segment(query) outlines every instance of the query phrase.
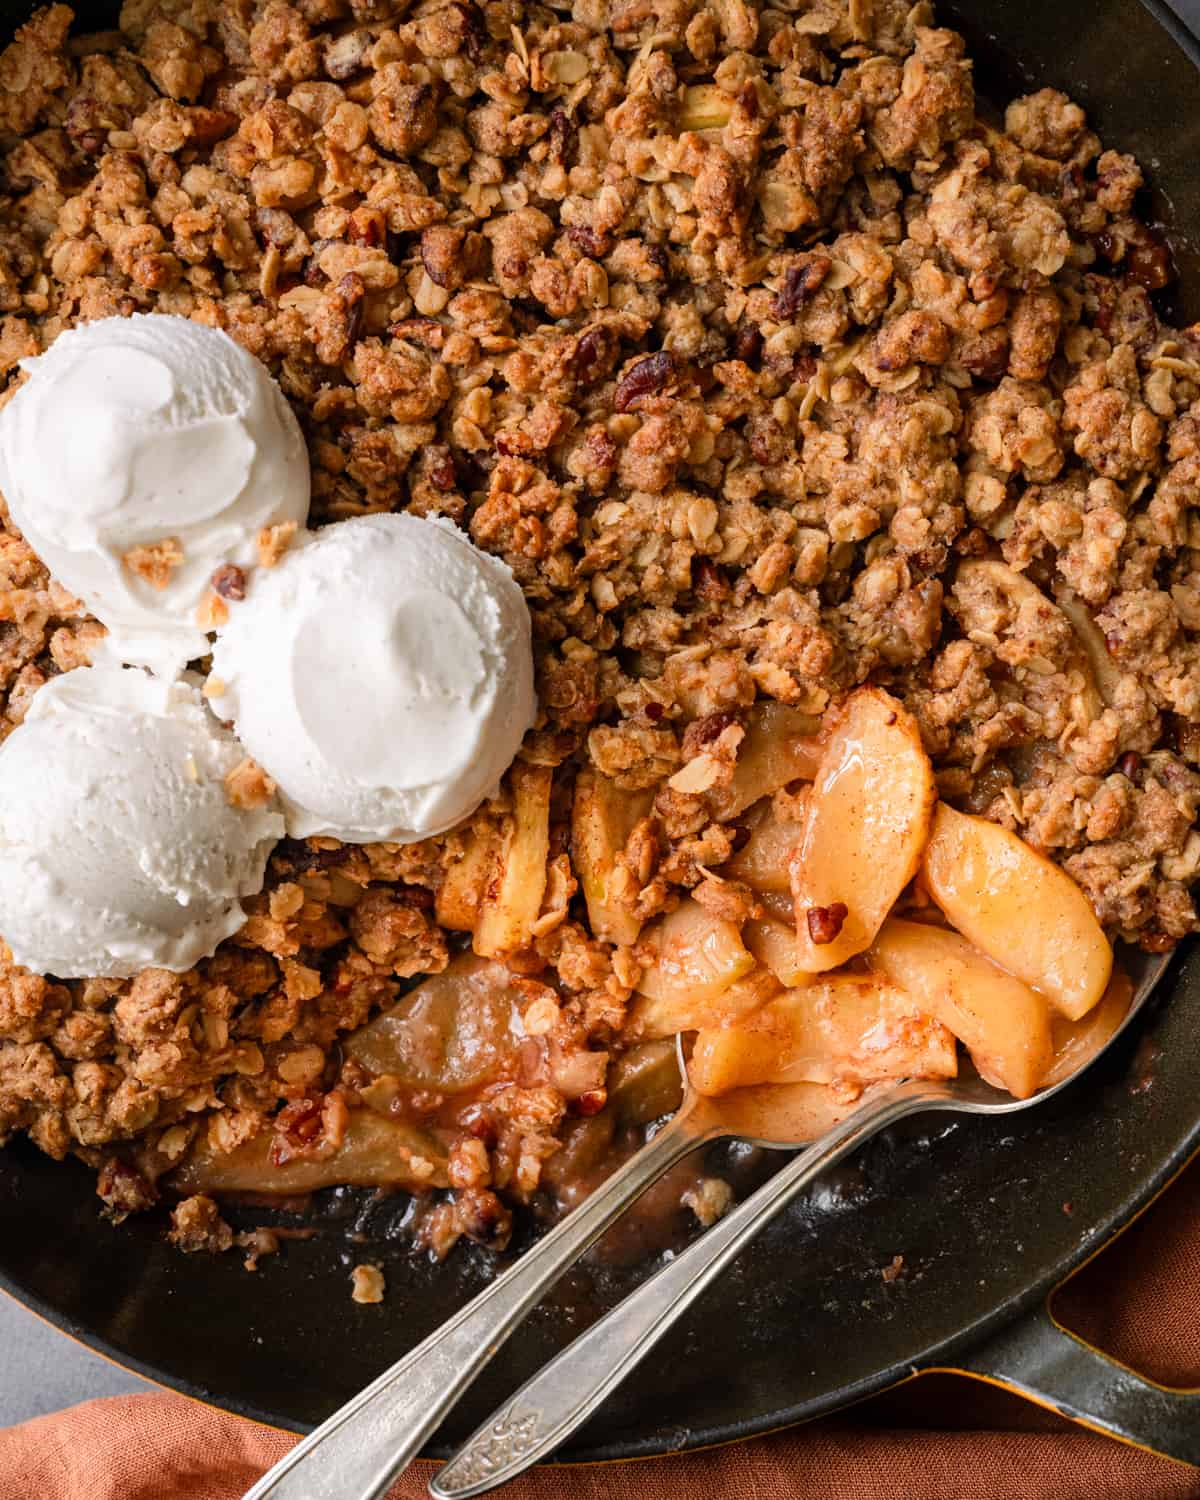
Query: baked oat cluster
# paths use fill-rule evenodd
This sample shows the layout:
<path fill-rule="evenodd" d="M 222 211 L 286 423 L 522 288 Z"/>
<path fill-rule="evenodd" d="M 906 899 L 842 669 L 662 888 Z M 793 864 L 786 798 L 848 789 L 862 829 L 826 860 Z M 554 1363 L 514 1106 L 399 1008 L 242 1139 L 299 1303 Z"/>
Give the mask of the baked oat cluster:
<path fill-rule="evenodd" d="M 748 836 L 725 790 L 765 709 L 814 716 L 869 679 L 914 714 L 945 801 L 1013 829 L 1075 877 L 1109 933 L 1162 952 L 1195 928 L 1200 747 L 1200 537 L 1192 511 L 1200 459 L 1200 331 L 1165 328 L 1152 298 L 1173 276 L 1168 245 L 1135 211 L 1142 175 L 1132 158 L 1101 147 L 1078 106 L 1048 89 L 1009 104 L 1002 134 L 978 118 L 962 40 L 907 0 L 580 0 L 554 8 L 512 0 L 128 1 L 117 32 L 73 37 L 67 6 L 39 10 L 0 59 L 0 363 L 13 389 L 18 364 L 78 322 L 142 311 L 179 314 L 225 329 L 275 373 L 304 428 L 313 467 L 312 525 L 388 510 L 451 518 L 512 568 L 533 611 L 540 711 L 510 782 L 464 829 L 412 846 L 284 841 L 245 928 L 193 972 L 62 983 L 9 967 L 0 984 L 0 1135 L 25 1130 L 52 1156 L 77 1151 L 98 1168 L 100 1196 L 117 1215 L 155 1202 L 160 1180 L 199 1142 L 218 1152 L 254 1139 L 270 1116 L 279 1159 L 340 1139 L 366 1076 L 338 1044 L 421 975 L 443 970 L 461 931 L 515 974 L 527 1032 L 510 1074 L 452 1117 L 443 1096 L 412 1094 L 403 1107 L 453 1127 L 444 1196 L 422 1222 L 439 1254 L 461 1235 L 503 1244 L 512 1203 L 533 1199 L 565 1125 L 604 1110 L 607 1073 L 640 972 L 642 927 L 689 895 L 712 915 L 741 921 L 757 902 L 749 886 L 719 873 Z M 0 681 L 8 731 L 49 677 L 87 662 L 100 634 L 9 524 L 2 541 Z M 605 931 L 588 927 L 571 808 L 580 771 L 637 811 L 607 872 Z M 230 1243 L 208 1199 L 189 1198 L 175 1213 L 182 1245 Z"/>

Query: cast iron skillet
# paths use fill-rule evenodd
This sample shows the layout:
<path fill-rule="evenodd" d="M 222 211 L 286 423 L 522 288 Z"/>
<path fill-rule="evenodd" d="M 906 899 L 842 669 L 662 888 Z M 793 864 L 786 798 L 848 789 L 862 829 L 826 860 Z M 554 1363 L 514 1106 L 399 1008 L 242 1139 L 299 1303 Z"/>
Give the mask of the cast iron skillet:
<path fill-rule="evenodd" d="M 1175 1396 L 1139 1379 L 1059 1329 L 1045 1310 L 1051 1289 L 1131 1220 L 1200 1147 L 1195 1039 L 1200 1033 L 1200 949 L 1178 959 L 1145 1021 L 1074 1088 L 1033 1113 L 1012 1119 L 943 1121 L 881 1138 L 763 1235 L 677 1332 L 613 1397 L 567 1455 L 579 1459 L 628 1458 L 723 1442 L 815 1416 L 929 1368 L 958 1367 L 1017 1387 L 1064 1411 L 1151 1447 L 1200 1463 L 1200 1396 Z M 300 1432 L 318 1422 L 451 1313 L 485 1279 L 481 1252 L 461 1251 L 437 1269 L 405 1248 L 385 1210 L 361 1212 L 362 1199 L 335 1192 L 323 1204 L 324 1230 L 248 1275 L 237 1256 L 184 1258 L 164 1244 L 161 1221 L 134 1219 L 115 1229 L 100 1220 L 91 1175 L 75 1163 L 55 1164 L 21 1142 L 0 1153 L 0 1284 L 59 1327 L 142 1374 L 250 1417 Z M 1134 151 L 1159 184 L 1157 212 L 1170 229 L 1194 319 L 1200 297 L 1200 253 L 1188 234 L 1200 221 L 1200 51 L 1156 3 L 1107 0 L 969 0 L 940 7 L 940 17 L 967 33 L 983 93 L 999 100 L 1044 84 L 1060 85 L 1083 103 L 1106 143 Z M 502 1352 L 440 1434 L 432 1451 L 442 1453 L 628 1285 L 618 1275 L 580 1270 Z M 383 1306 L 357 1307 L 349 1299 L 347 1268 L 364 1258 L 384 1261 L 389 1291 Z M 112 25 L 112 8 L 79 5 L 86 26 Z M 900 1254 L 907 1273 L 888 1285 L 880 1274 Z M 0 3 L 0 17 L 15 25 L 29 7 Z"/>

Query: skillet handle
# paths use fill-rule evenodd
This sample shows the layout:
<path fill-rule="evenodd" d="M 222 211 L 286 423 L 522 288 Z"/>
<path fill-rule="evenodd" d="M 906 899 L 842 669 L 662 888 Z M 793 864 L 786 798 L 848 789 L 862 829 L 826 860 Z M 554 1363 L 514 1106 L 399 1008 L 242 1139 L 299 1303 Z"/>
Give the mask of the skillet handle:
<path fill-rule="evenodd" d="M 1168 1458 L 1200 1466 L 1200 1390 L 1180 1390 L 1157 1385 L 1070 1333 L 1055 1321 L 1046 1304 L 1006 1328 L 952 1367 L 963 1373 L 1000 1384 L 1083 1425 Z"/>

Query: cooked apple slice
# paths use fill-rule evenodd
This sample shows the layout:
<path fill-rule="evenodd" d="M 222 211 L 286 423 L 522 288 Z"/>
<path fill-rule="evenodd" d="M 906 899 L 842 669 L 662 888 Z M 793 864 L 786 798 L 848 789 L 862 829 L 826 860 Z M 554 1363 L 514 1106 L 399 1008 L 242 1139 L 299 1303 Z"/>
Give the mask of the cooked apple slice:
<path fill-rule="evenodd" d="M 717 995 L 701 1000 L 681 990 L 664 998 L 636 997 L 626 1023 L 626 1032 L 629 1038 L 644 1040 L 674 1036 L 680 1032 L 733 1024 L 756 1011 L 781 992 L 782 986 L 773 974 L 765 968 L 753 968 L 746 976 L 735 981 Z"/>
<path fill-rule="evenodd" d="M 798 821 L 785 821 L 775 814 L 769 803 L 764 803 L 762 812 L 756 813 L 749 839 L 723 867 L 723 873 L 731 878 L 741 880 L 759 893 L 790 893 L 790 863 L 803 837 L 803 825 Z"/>
<path fill-rule="evenodd" d="M 446 1150 L 431 1134 L 399 1119 L 388 1118 L 366 1108 L 350 1111 L 342 1144 L 325 1156 L 294 1156 L 281 1166 L 271 1160 L 274 1132 L 268 1127 L 229 1152 L 219 1152 L 207 1136 L 202 1136 L 183 1163 L 167 1180 L 180 1193 L 243 1192 L 272 1195 L 302 1194 L 335 1185 L 415 1189 L 448 1187 Z"/>
<path fill-rule="evenodd" d="M 678 1108 L 682 1092 L 682 1081 L 673 1038 L 663 1038 L 644 1042 L 633 1046 L 610 1063 L 607 1080 L 607 1105 L 621 1125 L 645 1125 Z"/>
<path fill-rule="evenodd" d="M 736 764 L 731 781 L 706 793 L 705 799 L 717 821 L 727 821 L 794 780 L 812 780 L 820 760 L 821 748 L 819 739 L 820 719 L 783 704 L 766 702 L 753 706 L 746 718 L 745 735 L 738 748 Z"/>
<path fill-rule="evenodd" d="M 937 808 L 924 857 L 924 885 L 951 924 L 987 956 L 1045 996 L 1067 1019 L 1078 1019 L 1101 999 L 1112 970 L 1112 950 L 1086 897 L 1068 874 L 1000 825 L 956 811 L 943 804 Z"/>
<path fill-rule="evenodd" d="M 810 983 L 814 976 L 799 967 L 795 929 L 791 924 L 768 915 L 758 920 L 747 921 L 742 930 L 743 942 L 754 957 L 788 988 L 800 988 Z"/>
<path fill-rule="evenodd" d="M 721 1107 L 722 1120 L 731 1134 L 746 1138 L 797 1143 L 816 1140 L 830 1130 L 857 1106 L 857 1100 L 851 1093 L 820 1084 L 796 1083 L 780 1085 L 763 1085 L 740 1088 L 724 1096 Z"/>
<path fill-rule="evenodd" d="M 465 954 L 455 957 L 443 972 L 426 978 L 392 1006 L 342 1040 L 343 1051 L 378 1078 L 393 1077 L 402 1088 L 456 1093 L 504 1080 L 517 1072 L 517 1054 L 524 1034 L 513 977 L 504 965 Z"/>
<path fill-rule="evenodd" d="M 1053 1061 L 1042 1081 L 1042 1087 L 1049 1087 L 1074 1074 L 1101 1051 L 1113 1037 L 1127 1014 L 1133 995 L 1133 985 L 1129 978 L 1119 970 L 1115 969 L 1101 1001 L 1080 1020 L 1072 1021 L 1057 1015 L 1052 1022 Z"/>
<path fill-rule="evenodd" d="M 653 1000 L 701 1002 L 714 999 L 754 966 L 754 960 L 742 942 L 737 924 L 711 915 L 698 902 L 688 898 L 646 935 L 645 944 L 653 958 L 644 968 L 637 990 Z"/>
<path fill-rule="evenodd" d="M 953 1077 L 958 1069 L 954 1037 L 945 1026 L 918 1011 L 909 993 L 880 975 L 831 974 L 816 980 L 808 989 L 781 994 L 758 1011 L 725 1028 L 704 1028 L 698 1033 L 690 1063 L 690 1077 L 699 1092 L 719 1095 L 735 1088 L 764 1083 L 867 1083 L 899 1077 Z"/>
<path fill-rule="evenodd" d="M 1066 594 L 1059 601 L 1059 606 L 1069 621 L 1086 657 L 1095 686 L 1104 704 L 1110 706 L 1116 703 L 1122 674 L 1110 654 L 1105 637 L 1086 604 L 1074 594 Z"/>
<path fill-rule="evenodd" d="M 1049 1003 L 1016 977 L 1002 970 L 957 932 L 895 918 L 884 923 L 868 956 L 871 967 L 910 993 L 917 1005 L 938 1020 L 965 1044 L 984 1078 L 1020 1098 L 1030 1097 L 1040 1086 L 1053 1058 Z"/>
<path fill-rule="evenodd" d="M 473 950 L 482 957 L 499 957 L 529 944 L 546 888 L 549 847 L 549 817 L 552 774 L 551 768 L 517 762 L 511 767 L 510 778 L 514 807 L 503 838 L 496 866 L 485 891 L 474 935 Z"/>
<path fill-rule="evenodd" d="M 637 941 L 643 923 L 617 898 L 622 875 L 629 885 L 628 875 L 616 862 L 637 822 L 649 812 L 653 801 L 653 792 L 624 792 L 609 778 L 588 767 L 580 771 L 575 786 L 572 817 L 572 858 L 585 899 L 593 934 L 600 940 L 629 945 Z"/>
<path fill-rule="evenodd" d="M 919 866 L 936 794 L 933 773 L 913 718 L 896 699 L 881 689 L 865 688 L 850 695 L 829 739 L 806 808 L 801 842 L 791 866 L 799 965 L 809 972 L 823 972 L 837 967 L 869 947 L 885 918 Z"/>
<path fill-rule="evenodd" d="M 465 851 L 459 860 L 448 866 L 436 894 L 436 915 L 439 925 L 450 930 L 473 932 L 478 920 L 488 882 L 496 866 L 500 845 L 499 829 L 489 820 L 481 820 L 465 834 Z"/>

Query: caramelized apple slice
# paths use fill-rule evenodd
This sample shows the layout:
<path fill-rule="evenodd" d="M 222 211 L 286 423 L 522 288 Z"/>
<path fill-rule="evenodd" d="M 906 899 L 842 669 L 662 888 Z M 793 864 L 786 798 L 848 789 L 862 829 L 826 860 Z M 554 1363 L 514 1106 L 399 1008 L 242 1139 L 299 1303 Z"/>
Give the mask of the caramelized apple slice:
<path fill-rule="evenodd" d="M 752 1013 L 780 993 L 782 986 L 769 970 L 754 967 L 746 976 L 735 981 L 718 994 L 702 1000 L 683 991 L 675 992 L 664 998 L 637 997 L 630 1012 L 626 1025 L 628 1037 L 641 1040 L 674 1036 L 680 1032 L 734 1024 Z"/>
<path fill-rule="evenodd" d="M 327 1155 L 293 1157 L 281 1166 L 270 1160 L 274 1134 L 268 1127 L 227 1153 L 218 1152 L 207 1136 L 202 1136 L 181 1166 L 167 1179 L 172 1187 L 182 1193 L 244 1192 L 287 1195 L 302 1194 L 333 1185 L 415 1189 L 448 1186 L 446 1150 L 433 1136 L 404 1121 L 383 1116 L 368 1109 L 351 1110 L 341 1145 Z"/>
<path fill-rule="evenodd" d="M 510 777 L 514 806 L 494 870 L 485 891 L 474 936 L 474 952 L 485 957 L 499 957 L 529 944 L 546 888 L 549 847 L 549 815 L 552 772 L 549 767 L 529 765 L 519 761 L 513 764 Z"/>
<path fill-rule="evenodd" d="M 489 820 L 482 820 L 465 834 L 465 848 L 462 858 L 448 866 L 436 894 L 436 915 L 439 925 L 449 930 L 473 932 L 478 921 L 485 892 L 499 854 L 499 830 Z"/>
<path fill-rule="evenodd" d="M 734 923 L 711 915 L 696 901 L 686 898 L 676 910 L 666 916 L 646 938 L 646 946 L 654 956 L 644 968 L 638 987 L 640 993 L 654 1000 L 702 1003 L 715 998 L 752 968 L 755 962 L 741 941 L 738 927 Z"/>
<path fill-rule="evenodd" d="M 682 1083 L 674 1039 L 664 1038 L 635 1045 L 610 1062 L 607 1081 L 607 1105 L 620 1125 L 645 1125 L 677 1109 L 681 1101 Z"/>
<path fill-rule="evenodd" d="M 868 956 L 871 967 L 910 993 L 915 1003 L 946 1026 L 968 1049 L 983 1078 L 1019 1098 L 1030 1097 L 1040 1086 L 1053 1058 L 1048 1002 L 1023 983 L 997 966 L 954 931 L 894 918 L 884 924 Z"/>
<path fill-rule="evenodd" d="M 763 803 L 761 812 L 756 811 L 749 839 L 724 866 L 722 872 L 730 878 L 741 880 L 759 893 L 790 893 L 790 864 L 802 840 L 803 826 L 800 822 L 782 820 L 774 813 L 770 803 Z"/>
<path fill-rule="evenodd" d="M 791 866 L 799 965 L 809 972 L 830 971 L 869 947 L 886 915 L 918 868 L 936 795 L 932 769 L 913 719 L 896 699 L 881 689 L 865 688 L 851 694 L 830 737 L 807 804 L 802 840 Z"/>
<path fill-rule="evenodd" d="M 989 957 L 1042 994 L 1068 1019 L 1078 1019 L 1101 999 L 1112 971 L 1112 950 L 1085 895 L 1065 871 L 1025 844 L 1017 835 L 988 820 L 959 813 L 943 804 L 938 807 L 924 857 L 924 883 L 949 922 Z"/>
<path fill-rule="evenodd" d="M 789 988 L 803 987 L 813 981 L 813 976 L 799 966 L 795 929 L 789 924 L 768 915 L 758 920 L 749 921 L 743 926 L 742 937 L 747 948 L 758 962 L 770 970 L 783 985 Z"/>
<path fill-rule="evenodd" d="M 1110 654 L 1104 634 L 1085 603 L 1072 593 L 1060 598 L 1059 606 L 1069 621 L 1082 648 L 1098 693 L 1104 704 L 1111 706 L 1116 703 L 1122 674 Z"/>
<path fill-rule="evenodd" d="M 624 792 L 611 780 L 588 766 L 579 772 L 575 787 L 572 818 L 572 860 L 585 898 L 593 935 L 600 940 L 629 945 L 637 941 L 643 923 L 618 897 L 620 884 L 633 885 L 626 872 L 616 862 L 637 822 L 649 812 L 653 801 L 653 792 Z"/>
<path fill-rule="evenodd" d="M 918 1014 L 909 993 L 878 975 L 831 974 L 815 981 L 808 989 L 781 994 L 758 1011 L 726 1029 L 703 1028 L 697 1035 L 689 1070 L 693 1085 L 703 1094 L 721 1094 L 735 1088 L 764 1083 L 866 1083 L 898 1077 L 953 1077 L 957 1070 L 956 1046 L 949 1029 L 929 1017 Z"/>
<path fill-rule="evenodd" d="M 1115 968 L 1105 993 L 1097 1005 L 1080 1020 L 1071 1021 L 1059 1016 L 1054 1018 L 1052 1023 L 1053 1061 L 1040 1086 L 1049 1087 L 1074 1074 L 1101 1051 L 1113 1037 L 1127 1014 L 1133 995 L 1133 984 L 1126 975 Z"/>
<path fill-rule="evenodd" d="M 736 764 L 731 782 L 705 793 L 705 799 L 717 821 L 727 821 L 792 781 L 813 779 L 820 759 L 819 719 L 783 704 L 766 702 L 754 706 L 747 715 L 744 738 L 738 748 Z"/>
<path fill-rule="evenodd" d="M 456 1094 L 511 1075 L 523 1033 L 516 992 L 509 971 L 502 965 L 465 954 L 455 958 L 443 972 L 425 979 L 390 1008 L 343 1040 L 343 1051 L 377 1077 L 392 1076 L 404 1087 Z"/>

